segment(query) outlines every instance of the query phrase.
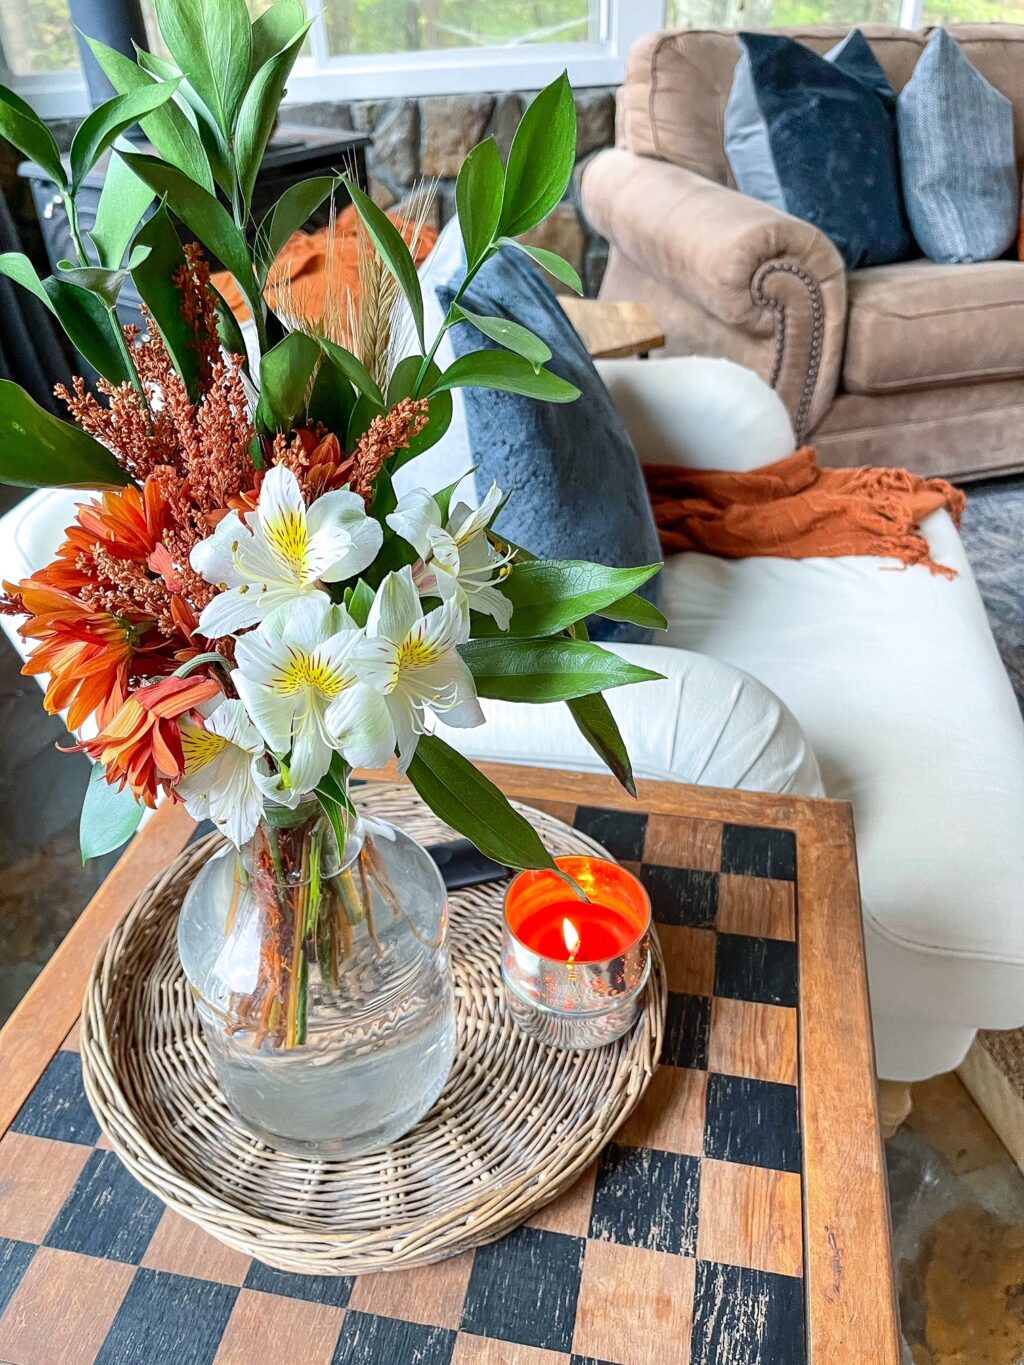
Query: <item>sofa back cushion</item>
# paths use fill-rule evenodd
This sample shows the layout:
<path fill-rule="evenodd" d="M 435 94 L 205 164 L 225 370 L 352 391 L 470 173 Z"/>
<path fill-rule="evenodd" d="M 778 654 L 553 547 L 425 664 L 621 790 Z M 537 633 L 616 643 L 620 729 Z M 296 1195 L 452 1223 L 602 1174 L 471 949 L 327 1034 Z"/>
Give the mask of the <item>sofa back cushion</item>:
<path fill-rule="evenodd" d="M 630 51 L 624 83 L 618 95 L 617 143 L 640 155 L 663 159 L 735 189 L 735 183 L 725 153 L 725 111 L 739 54 L 735 29 L 656 31 L 639 40 Z M 1013 102 L 1018 171 L 1024 162 L 1024 24 L 957 24 L 948 27 L 975 69 Z M 859 25 L 897 94 L 908 83 L 931 30 L 912 31 L 883 25 Z M 851 26 L 825 25 L 771 30 L 793 38 L 822 55 L 845 37 Z"/>

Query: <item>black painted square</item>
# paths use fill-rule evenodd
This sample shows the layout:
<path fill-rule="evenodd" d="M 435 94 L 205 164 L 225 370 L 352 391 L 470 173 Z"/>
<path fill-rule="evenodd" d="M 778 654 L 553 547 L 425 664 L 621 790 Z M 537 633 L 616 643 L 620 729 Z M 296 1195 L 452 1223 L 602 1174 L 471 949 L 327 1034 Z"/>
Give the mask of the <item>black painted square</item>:
<path fill-rule="evenodd" d="M 413 1362 L 417 1365 L 449 1365 L 456 1340 L 455 1331 L 350 1310 L 346 1314 L 333 1358 L 333 1365 L 383 1365 L 387 1362 Z"/>
<path fill-rule="evenodd" d="M 35 1246 L 17 1240 L 0 1238 L 0 1315 L 2 1315 L 16 1290 L 35 1253 Z"/>
<path fill-rule="evenodd" d="M 568 1352 L 571 1348 L 584 1250 L 584 1239 L 522 1226 L 500 1241 L 477 1249 L 463 1311 L 462 1328 L 467 1332 L 555 1351 Z"/>
<path fill-rule="evenodd" d="M 592 1238 L 651 1250 L 693 1256 L 696 1249 L 699 1185 L 699 1160 L 695 1157 L 646 1148 L 636 1148 L 611 1144 L 603 1150 L 598 1167 L 589 1233 Z"/>
<path fill-rule="evenodd" d="M 245 1288 L 342 1308 L 346 1307 L 350 1298 L 354 1282 L 351 1278 L 342 1276 L 293 1274 L 268 1267 L 253 1259 L 244 1283 Z"/>
<path fill-rule="evenodd" d="M 787 1365 L 805 1365 L 803 1285 L 801 1280 L 767 1272 L 711 1262 L 697 1263 L 690 1365 Z"/>
<path fill-rule="evenodd" d="M 647 814 L 588 807 L 579 807 L 576 812 L 574 824 L 578 830 L 596 840 L 607 849 L 612 858 L 617 860 L 638 862 L 642 861 L 647 823 Z"/>
<path fill-rule="evenodd" d="M 100 1127 L 92 1112 L 84 1091 L 79 1055 L 72 1051 L 59 1051 L 45 1070 L 12 1125 L 13 1131 L 23 1134 L 92 1146 L 100 1136 Z"/>
<path fill-rule="evenodd" d="M 796 1007 L 798 1002 L 797 947 L 796 942 L 720 933 L 717 938 L 715 995 L 728 998 L 782 1006 Z"/>
<path fill-rule="evenodd" d="M 96 1150 L 91 1154 L 76 1183 L 49 1230 L 45 1245 L 130 1264 L 139 1264 L 164 1211 L 163 1204 L 136 1182 L 112 1151 Z"/>
<path fill-rule="evenodd" d="M 641 879 L 651 899 L 653 917 L 656 922 L 668 925 L 699 927 L 714 927 L 718 906 L 718 873 L 648 864 L 641 869 Z"/>
<path fill-rule="evenodd" d="M 136 1273 L 96 1360 L 96 1365 L 136 1365 L 144 1361 L 148 1365 L 209 1365 L 214 1359 L 238 1293 L 235 1287 L 143 1268 Z"/>
<path fill-rule="evenodd" d="M 721 869 L 723 873 L 754 876 L 791 881 L 796 878 L 796 841 L 793 831 L 725 823 L 723 831 Z"/>
<path fill-rule="evenodd" d="M 763 1080 L 709 1073 L 708 1082 L 704 1142 L 704 1155 L 717 1159 L 799 1173 L 801 1153 L 796 1087 Z"/>
<path fill-rule="evenodd" d="M 684 1068 L 703 1070 L 707 1068 L 711 1013 L 710 998 L 670 992 L 668 996 L 664 1040 L 661 1063 Z"/>

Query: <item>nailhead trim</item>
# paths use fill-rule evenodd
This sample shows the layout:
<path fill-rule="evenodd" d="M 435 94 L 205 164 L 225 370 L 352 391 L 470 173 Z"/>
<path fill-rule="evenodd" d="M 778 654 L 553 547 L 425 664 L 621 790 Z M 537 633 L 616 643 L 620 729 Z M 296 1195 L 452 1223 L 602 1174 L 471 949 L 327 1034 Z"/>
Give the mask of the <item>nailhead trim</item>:
<path fill-rule="evenodd" d="M 765 293 L 765 283 L 770 274 L 785 273 L 794 276 L 806 289 L 810 300 L 812 319 L 812 329 L 806 376 L 794 420 L 794 427 L 798 443 L 802 443 L 807 433 L 807 420 L 819 373 L 824 339 L 824 303 L 818 282 L 805 270 L 791 261 L 775 261 L 763 266 L 757 273 L 752 284 L 752 296 L 757 304 L 768 307 L 773 311 L 775 348 L 769 383 L 775 388 L 781 372 L 785 349 L 786 333 L 786 319 L 785 306 Z"/>

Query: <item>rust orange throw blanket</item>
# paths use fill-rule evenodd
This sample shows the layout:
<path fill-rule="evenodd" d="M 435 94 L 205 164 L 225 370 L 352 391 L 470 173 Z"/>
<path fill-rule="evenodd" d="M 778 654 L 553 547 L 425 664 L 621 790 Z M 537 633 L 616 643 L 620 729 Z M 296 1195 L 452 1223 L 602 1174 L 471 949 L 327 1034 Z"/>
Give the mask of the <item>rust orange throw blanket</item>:
<path fill-rule="evenodd" d="M 966 502 L 963 494 L 943 479 L 923 479 L 904 470 L 883 468 L 819 469 L 813 448 L 803 447 L 787 458 L 755 470 L 742 473 L 692 470 L 671 466 L 644 466 L 663 552 L 697 551 L 727 558 L 766 556 L 793 558 L 871 555 L 897 558 L 906 565 L 923 564 L 933 572 L 954 578 L 956 571 L 932 561 L 927 542 L 918 529 L 923 518 L 945 506 L 958 526 Z"/>

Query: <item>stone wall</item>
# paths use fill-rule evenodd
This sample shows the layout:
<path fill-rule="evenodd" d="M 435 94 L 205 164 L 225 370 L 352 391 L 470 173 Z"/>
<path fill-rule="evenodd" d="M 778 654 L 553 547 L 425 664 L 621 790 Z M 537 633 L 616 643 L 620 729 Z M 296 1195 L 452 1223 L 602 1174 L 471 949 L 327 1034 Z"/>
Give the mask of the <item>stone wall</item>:
<path fill-rule="evenodd" d="M 367 157 L 371 193 L 383 208 L 401 205 L 420 181 L 437 180 L 435 222 L 440 227 L 454 212 L 455 178 L 468 151 L 483 138 L 492 134 L 505 156 L 518 122 L 533 93 L 516 92 L 289 105 L 282 110 L 282 123 L 363 131 L 372 138 Z M 607 245 L 587 224 L 578 205 L 581 168 L 596 152 L 614 142 L 614 90 L 595 88 L 576 92 L 578 127 L 577 167 L 569 193 L 542 226 L 525 237 L 530 242 L 558 252 L 578 268 L 588 294 L 596 294 L 607 260 Z"/>

